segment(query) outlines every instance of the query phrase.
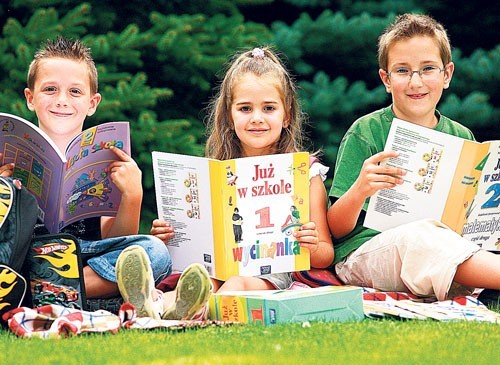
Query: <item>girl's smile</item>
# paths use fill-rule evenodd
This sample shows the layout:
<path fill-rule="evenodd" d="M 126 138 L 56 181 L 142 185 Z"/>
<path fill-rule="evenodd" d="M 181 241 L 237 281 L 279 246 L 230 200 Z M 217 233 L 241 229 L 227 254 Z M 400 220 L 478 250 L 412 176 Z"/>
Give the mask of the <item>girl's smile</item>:
<path fill-rule="evenodd" d="M 275 153 L 277 144 L 283 128 L 288 126 L 288 122 L 285 121 L 286 117 L 286 113 L 279 85 L 274 75 L 266 75 L 259 77 L 251 73 L 246 73 L 240 77 L 233 88 L 231 110 L 231 115 L 235 132 L 241 143 L 242 151 L 242 157 L 270 154 Z"/>

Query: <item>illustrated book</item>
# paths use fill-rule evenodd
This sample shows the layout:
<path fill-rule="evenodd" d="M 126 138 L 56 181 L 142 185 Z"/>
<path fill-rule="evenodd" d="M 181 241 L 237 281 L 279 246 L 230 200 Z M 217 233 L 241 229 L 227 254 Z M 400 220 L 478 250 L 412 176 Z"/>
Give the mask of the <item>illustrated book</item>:
<path fill-rule="evenodd" d="M 36 198 L 39 206 L 39 219 L 44 222 L 49 232 L 56 233 L 66 226 L 81 219 L 99 216 L 115 216 L 121 199 L 121 194 L 112 182 L 106 169 L 111 162 L 117 160 L 115 153 L 110 150 L 110 146 L 116 146 L 130 155 L 130 135 L 128 122 L 109 122 L 84 130 L 69 143 L 63 154 L 54 143 L 42 130 L 32 123 L 20 117 L 0 112 L 0 150 L 2 154 L 1 165 L 15 163 L 14 176 L 20 180 Z"/>
<path fill-rule="evenodd" d="M 197 262 L 203 264 L 211 275 L 223 281 L 234 275 L 249 276 L 310 269 L 309 249 L 301 248 L 293 233 L 309 220 L 309 153 L 293 153 L 241 158 L 221 161 L 207 158 L 160 152 L 152 152 L 157 205 L 159 217 L 173 225 L 176 235 L 167 242 L 175 270 L 182 270 L 191 263 Z"/>
<path fill-rule="evenodd" d="M 366 227 L 381 231 L 420 219 L 431 218 L 440 221 L 467 239 L 478 244 L 481 248 L 492 251 L 500 251 L 500 141 L 489 141 L 481 143 L 464 139 L 394 118 L 384 150 L 398 150 L 400 155 L 385 162 L 389 165 L 399 167 L 405 170 L 404 183 L 395 187 L 381 190 L 370 198 L 364 223 Z"/>

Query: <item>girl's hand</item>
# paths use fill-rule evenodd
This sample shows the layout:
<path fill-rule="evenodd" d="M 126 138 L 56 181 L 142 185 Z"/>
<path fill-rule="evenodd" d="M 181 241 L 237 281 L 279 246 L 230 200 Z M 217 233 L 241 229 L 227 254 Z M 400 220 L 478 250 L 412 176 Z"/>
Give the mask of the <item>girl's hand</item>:
<path fill-rule="evenodd" d="M 359 175 L 355 183 L 357 191 L 365 198 L 372 196 L 378 191 L 385 188 L 390 188 L 403 183 L 402 176 L 406 175 L 406 171 L 400 168 L 386 165 L 381 166 L 380 164 L 383 160 L 391 158 L 398 157 L 400 153 L 393 151 L 383 151 L 370 157 L 365 160 Z"/>
<path fill-rule="evenodd" d="M 174 228 L 167 222 L 163 220 L 157 219 L 155 219 L 152 223 L 152 227 L 150 231 L 150 234 L 160 239 L 165 243 L 174 236 L 175 232 L 174 233 Z"/>
<path fill-rule="evenodd" d="M 301 247 L 308 248 L 311 254 L 315 253 L 319 248 L 319 235 L 314 222 L 309 222 L 302 225 L 300 230 L 293 232 L 293 236 L 298 240 Z"/>

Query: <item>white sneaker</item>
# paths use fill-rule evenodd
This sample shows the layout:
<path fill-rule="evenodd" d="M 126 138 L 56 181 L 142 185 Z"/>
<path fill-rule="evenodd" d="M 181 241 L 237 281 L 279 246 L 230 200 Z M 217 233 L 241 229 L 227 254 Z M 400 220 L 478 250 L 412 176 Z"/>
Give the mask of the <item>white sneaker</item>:
<path fill-rule="evenodd" d="M 206 307 L 209 298 L 212 292 L 212 287 L 211 280 L 207 271 L 202 265 L 196 263 L 188 266 L 183 272 L 178 281 L 176 289 L 176 298 L 174 303 L 163 313 L 162 318 L 167 319 L 181 320 L 192 319 L 202 310 Z"/>
<path fill-rule="evenodd" d="M 138 317 L 150 317 L 156 319 L 160 319 L 163 312 L 163 303 L 162 298 L 155 287 L 152 269 L 149 258 L 145 250 L 141 246 L 133 245 L 122 251 L 117 260 L 116 269 L 117 282 L 119 290 L 125 302 L 131 303 L 136 309 Z"/>

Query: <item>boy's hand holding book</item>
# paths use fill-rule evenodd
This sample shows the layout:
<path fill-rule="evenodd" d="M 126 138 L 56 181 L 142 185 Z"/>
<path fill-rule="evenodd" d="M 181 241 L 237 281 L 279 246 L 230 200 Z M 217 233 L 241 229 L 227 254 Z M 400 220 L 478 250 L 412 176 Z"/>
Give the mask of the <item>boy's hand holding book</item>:
<path fill-rule="evenodd" d="M 138 196 L 142 197 L 142 182 L 141 184 L 142 173 L 134 160 L 127 154 L 119 148 L 113 146 L 109 149 L 113 151 L 120 160 L 110 163 L 107 169 L 111 180 L 116 186 L 121 193 L 122 197 L 129 196 L 133 197 Z"/>
<path fill-rule="evenodd" d="M 386 165 L 380 165 L 381 162 L 390 158 L 394 158 L 398 157 L 399 153 L 394 151 L 383 151 L 376 154 L 365 160 L 359 176 L 356 182 L 356 190 L 365 195 L 366 198 L 371 196 L 381 189 L 390 188 L 403 183 L 403 179 L 400 177 L 405 175 L 406 171 L 402 169 Z"/>

